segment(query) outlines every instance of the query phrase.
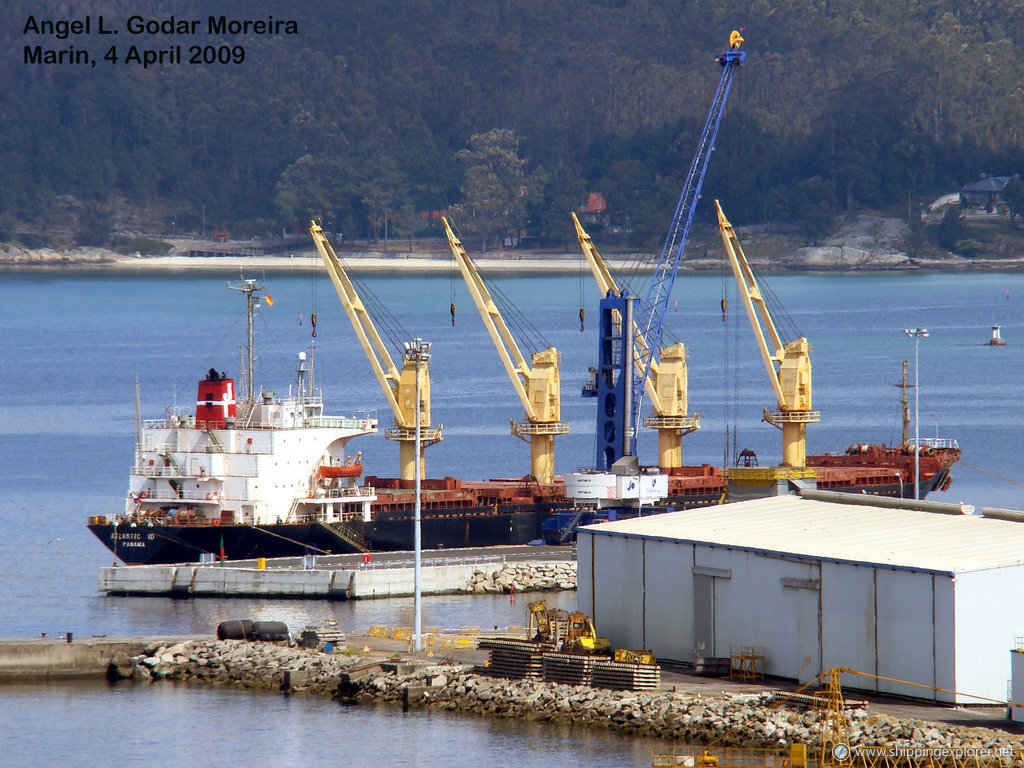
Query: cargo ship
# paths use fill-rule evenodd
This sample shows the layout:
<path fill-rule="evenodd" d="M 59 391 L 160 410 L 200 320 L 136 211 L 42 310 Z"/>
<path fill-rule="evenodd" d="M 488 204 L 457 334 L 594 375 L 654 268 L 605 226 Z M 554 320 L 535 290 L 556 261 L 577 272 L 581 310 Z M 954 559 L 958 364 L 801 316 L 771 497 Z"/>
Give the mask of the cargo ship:
<path fill-rule="evenodd" d="M 322 396 L 314 386 L 312 352 L 299 354 L 288 396 L 253 391 L 251 361 L 242 375 L 247 392 L 238 395 L 234 379 L 212 368 L 198 384 L 194 412 L 137 422 L 135 458 L 123 513 L 90 517 L 87 527 L 125 564 L 156 564 L 336 553 L 408 550 L 414 547 L 415 494 L 412 480 L 363 475 L 362 455 L 349 449 L 352 439 L 378 433 L 378 419 L 368 411 L 347 416 L 326 416 Z M 429 549 L 524 544 L 541 539 L 543 522 L 569 505 L 562 476 L 547 484 L 528 477 L 471 481 L 448 477 L 421 481 L 421 546 Z M 870 446 L 842 455 L 812 456 L 819 488 L 912 497 L 912 451 Z M 729 492 L 729 470 L 706 465 L 670 469 L 665 508 L 680 509 L 721 503 Z M 948 480 L 949 453 L 921 453 L 921 497 Z M 258 282 L 248 279 L 232 286 L 246 294 L 250 345 L 254 307 L 259 306 Z"/>

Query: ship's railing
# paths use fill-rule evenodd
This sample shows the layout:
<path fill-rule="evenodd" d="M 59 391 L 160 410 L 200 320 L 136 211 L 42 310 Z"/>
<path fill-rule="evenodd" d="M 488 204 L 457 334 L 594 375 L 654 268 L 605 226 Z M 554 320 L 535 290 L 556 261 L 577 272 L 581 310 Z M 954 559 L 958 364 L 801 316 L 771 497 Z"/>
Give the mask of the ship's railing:
<path fill-rule="evenodd" d="M 421 566 L 468 565 L 490 563 L 503 563 L 507 562 L 506 556 L 498 555 L 481 556 L 434 558 L 422 558 Z M 358 565 L 359 569 L 383 569 L 398 568 L 405 569 L 414 567 L 415 561 L 411 559 L 407 560 L 389 560 L 374 561 L 372 558 L 370 562 L 363 562 Z"/>
<path fill-rule="evenodd" d="M 376 493 L 374 486 L 345 486 L 324 490 L 317 490 L 315 496 L 304 497 L 297 499 L 297 502 L 315 504 L 333 503 L 348 498 L 375 497 Z"/>
<path fill-rule="evenodd" d="M 178 477 L 201 478 L 209 478 L 212 476 L 202 468 L 197 471 L 188 470 L 184 471 L 172 466 L 142 464 L 135 465 L 132 469 L 132 473 L 150 478 Z M 241 470 L 234 467 L 229 475 L 243 477 L 254 477 L 258 476 L 257 468 L 253 467 L 246 470 Z"/>
<path fill-rule="evenodd" d="M 306 419 L 307 426 L 324 428 L 345 429 L 376 429 L 377 423 L 375 419 L 361 419 L 350 417 L 319 416 Z"/>
<path fill-rule="evenodd" d="M 955 439 L 943 438 L 922 438 L 918 438 L 920 446 L 936 449 L 959 449 L 958 443 Z M 907 441 L 912 445 L 916 443 L 913 437 Z"/>
<path fill-rule="evenodd" d="M 269 455 L 273 453 L 271 446 L 258 446 L 248 443 L 231 450 L 205 443 L 191 447 L 183 447 L 175 443 L 147 443 L 142 446 L 142 451 L 163 454 L 175 453 L 192 454 L 209 454 L 213 453 L 224 454 Z"/>
<path fill-rule="evenodd" d="M 244 497 L 229 496 L 221 493 L 210 492 L 208 493 L 183 491 L 179 494 L 170 489 L 149 489 L 139 494 L 129 494 L 128 498 L 142 502 L 149 501 L 173 501 L 177 502 L 218 504 L 224 502 L 245 502 L 251 500 Z"/>
<path fill-rule="evenodd" d="M 165 429 L 180 428 L 204 430 L 209 429 L 222 430 L 226 429 L 263 430 L 276 430 L 289 428 L 293 426 L 269 422 L 247 422 L 243 424 L 240 421 L 228 428 L 223 421 L 209 422 L 202 420 L 197 421 L 190 417 L 174 417 L 170 418 L 143 420 L 144 429 Z M 304 419 L 303 423 L 305 427 L 360 430 L 359 429 L 373 430 L 377 429 L 377 420 L 373 418 L 365 418 L 342 416 L 311 416 Z"/>

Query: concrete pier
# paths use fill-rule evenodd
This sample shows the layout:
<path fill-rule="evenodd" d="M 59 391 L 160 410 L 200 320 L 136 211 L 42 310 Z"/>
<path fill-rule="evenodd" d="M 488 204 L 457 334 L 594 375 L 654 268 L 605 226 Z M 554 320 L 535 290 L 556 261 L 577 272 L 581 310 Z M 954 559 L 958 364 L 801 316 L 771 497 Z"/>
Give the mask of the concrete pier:
<path fill-rule="evenodd" d="M 168 638 L 137 637 L 129 638 L 86 638 L 70 641 L 66 636 L 61 638 L 6 639 L 0 640 L 0 681 L 100 677 L 104 677 L 112 660 L 117 656 L 136 656 L 156 640 L 168 641 Z M 181 640 L 205 640 L 210 639 L 190 637 Z"/>
<path fill-rule="evenodd" d="M 348 555 L 268 560 L 262 570 L 255 561 L 233 561 L 222 564 L 202 565 L 193 564 L 103 567 L 99 573 L 99 590 L 115 596 L 167 596 L 184 598 L 202 596 L 259 597 L 340 600 L 408 596 L 414 593 L 414 570 L 410 553 L 375 553 L 368 562 L 360 555 Z M 523 574 L 516 586 L 517 591 L 536 589 L 527 571 L 540 573 L 562 573 L 570 561 L 575 566 L 572 547 L 505 547 L 492 554 L 481 554 L 480 550 L 432 551 L 424 555 L 422 571 L 422 593 L 430 595 L 455 593 L 469 591 L 468 585 L 482 572 L 489 574 L 515 564 L 517 573 Z M 561 589 L 567 581 L 548 578 L 548 582 Z"/>

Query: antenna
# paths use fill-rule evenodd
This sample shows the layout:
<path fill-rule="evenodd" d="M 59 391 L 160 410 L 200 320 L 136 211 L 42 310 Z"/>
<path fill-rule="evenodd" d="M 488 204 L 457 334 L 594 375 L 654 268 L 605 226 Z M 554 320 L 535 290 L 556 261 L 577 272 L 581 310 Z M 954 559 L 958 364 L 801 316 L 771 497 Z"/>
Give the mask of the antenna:
<path fill-rule="evenodd" d="M 254 311 L 259 305 L 259 298 L 255 296 L 255 292 L 265 290 L 265 283 L 254 279 L 243 279 L 237 282 L 228 284 L 229 289 L 238 290 L 246 295 L 247 315 L 247 328 L 246 345 L 244 349 L 244 357 L 245 363 L 242 375 L 244 379 L 247 402 L 252 404 L 255 400 L 253 375 L 256 352 L 254 344 Z"/>

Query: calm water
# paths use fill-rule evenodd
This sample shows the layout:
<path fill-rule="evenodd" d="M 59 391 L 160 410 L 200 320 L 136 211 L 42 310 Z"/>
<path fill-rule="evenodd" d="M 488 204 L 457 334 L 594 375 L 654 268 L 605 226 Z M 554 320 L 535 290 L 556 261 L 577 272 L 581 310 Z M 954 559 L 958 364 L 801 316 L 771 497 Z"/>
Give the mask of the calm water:
<path fill-rule="evenodd" d="M 96 568 L 111 563 L 109 552 L 83 527 L 86 516 L 121 510 L 132 453 L 134 380 L 139 374 L 144 418 L 162 416 L 166 406 L 191 407 L 197 381 L 211 367 L 236 373 L 244 328 L 242 296 L 225 288 L 229 274 L 113 276 L 5 273 L 0 282 L 0 636 L 59 634 L 209 633 L 223 618 L 280 618 L 295 626 L 333 615 L 348 629 L 411 623 L 411 600 L 373 601 L 352 604 L 103 598 L 96 591 Z M 1023 508 L 1021 456 L 1024 275 L 893 275 L 846 276 L 777 276 L 769 282 L 801 332 L 813 342 L 814 403 L 823 421 L 808 428 L 809 451 L 841 450 L 853 442 L 898 442 L 900 361 L 914 353 L 903 327 L 927 327 L 932 335 L 920 343 L 920 433 L 958 439 L 967 465 L 957 466 L 952 490 L 933 499 Z M 415 765 L 434 765 L 458 743 L 459 764 L 520 766 L 583 759 L 594 765 L 644 765 L 650 745 L 610 736 L 420 713 L 405 716 L 371 709 L 341 709 L 327 702 L 179 688 L 19 687 L 5 687 L 0 714 L 22 757 L 46 742 L 54 764 L 141 763 L 165 754 L 167 764 L 236 764 L 249 749 L 288 763 L 332 757 L 342 764 L 365 765 L 367 752 Z M 523 413 L 464 287 L 445 276 L 365 280 L 408 331 L 433 343 L 432 378 L 434 417 L 445 425 L 446 441 L 428 450 L 428 475 L 478 478 L 525 474 L 529 447 L 508 434 L 508 420 Z M 779 461 L 781 434 L 760 421 L 761 410 L 775 403 L 738 299 L 730 297 L 730 321 L 720 318 L 721 277 L 680 277 L 668 325 L 690 350 L 690 410 L 702 412 L 703 429 L 684 443 L 688 462 L 721 464 L 729 431 L 736 430 L 736 447 L 754 449 L 763 465 Z M 331 414 L 375 407 L 384 427 L 391 417 L 328 280 L 270 274 L 267 289 L 275 303 L 259 316 L 257 383 L 280 392 L 292 381 L 295 356 L 310 343 L 309 313 L 318 313 L 316 372 Z M 597 297 L 590 280 L 568 277 L 502 278 L 499 287 L 516 302 L 525 319 L 562 352 L 563 414 L 573 431 L 557 442 L 557 471 L 567 472 L 593 462 L 593 401 L 577 398 L 578 386 L 595 360 Z M 423 620 L 441 626 L 523 624 L 523 605 L 511 607 L 507 598 L 426 598 Z M 359 443 L 370 474 L 397 473 L 397 448 L 378 434 Z M 994 323 L 1002 324 L 1006 348 L 984 347 Z M 642 460 L 654 461 L 655 439 L 647 434 L 640 447 Z M 57 741 L 47 724 L 58 718 L 66 725 Z M 589 312 L 585 332 L 578 331 L 580 302 Z M 448 310 L 453 297 L 459 307 L 454 328 Z"/>

